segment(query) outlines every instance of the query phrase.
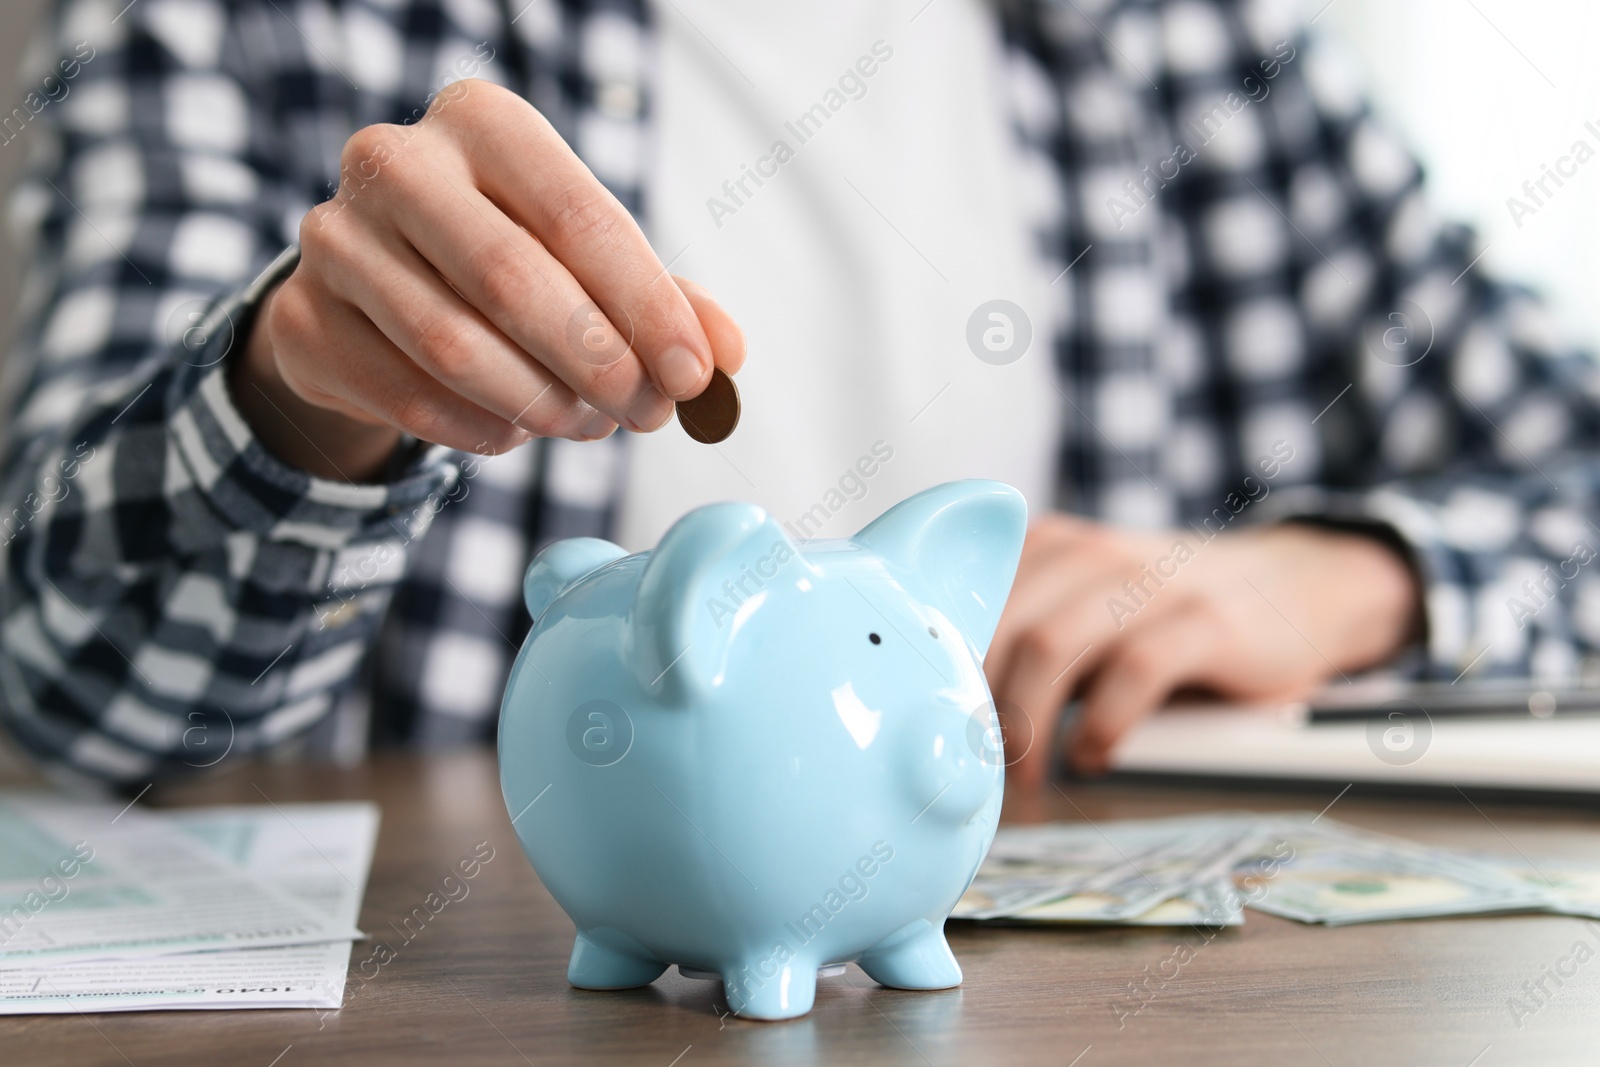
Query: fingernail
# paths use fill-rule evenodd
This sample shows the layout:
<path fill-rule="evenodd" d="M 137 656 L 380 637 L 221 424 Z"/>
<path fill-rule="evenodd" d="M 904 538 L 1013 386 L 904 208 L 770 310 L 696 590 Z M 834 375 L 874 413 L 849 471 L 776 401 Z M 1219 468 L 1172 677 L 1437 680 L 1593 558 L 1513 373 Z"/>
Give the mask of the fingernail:
<path fill-rule="evenodd" d="M 690 350 L 682 346 L 674 345 L 663 352 L 657 363 L 657 370 L 663 391 L 670 397 L 676 399 L 686 398 L 700 383 L 704 368 L 699 358 Z"/>
<path fill-rule="evenodd" d="M 580 435 L 586 440 L 598 440 L 610 435 L 617 427 L 615 422 L 609 416 L 602 412 L 598 412 L 580 428 Z"/>
<path fill-rule="evenodd" d="M 628 409 L 627 416 L 632 428 L 640 432 L 649 432 L 659 428 L 672 416 L 673 404 L 652 385 L 647 384 Z"/>

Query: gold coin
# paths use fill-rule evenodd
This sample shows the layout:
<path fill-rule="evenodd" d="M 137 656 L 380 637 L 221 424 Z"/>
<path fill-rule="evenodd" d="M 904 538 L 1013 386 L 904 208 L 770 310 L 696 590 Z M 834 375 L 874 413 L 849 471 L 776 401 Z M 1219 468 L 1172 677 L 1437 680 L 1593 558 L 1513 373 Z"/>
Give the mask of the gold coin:
<path fill-rule="evenodd" d="M 719 368 L 714 367 L 710 381 L 703 392 L 694 398 L 675 403 L 679 422 L 692 439 L 702 443 L 713 444 L 727 439 L 737 426 L 742 408 L 737 389 L 731 377 Z"/>

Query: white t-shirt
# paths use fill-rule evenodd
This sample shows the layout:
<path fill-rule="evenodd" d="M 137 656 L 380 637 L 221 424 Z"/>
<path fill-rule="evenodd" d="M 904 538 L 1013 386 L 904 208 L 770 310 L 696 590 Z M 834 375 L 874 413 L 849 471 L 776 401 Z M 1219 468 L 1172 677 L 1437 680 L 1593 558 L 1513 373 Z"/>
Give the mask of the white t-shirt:
<path fill-rule="evenodd" d="M 1062 397 L 1051 373 L 1048 287 L 1014 183 L 1016 148 L 1007 122 L 997 21 L 981 0 L 939 0 L 926 8 L 881 0 L 820 0 L 808 4 L 674 0 L 657 8 L 660 42 L 654 157 L 648 194 L 652 244 L 671 269 L 706 286 L 746 331 L 750 357 L 737 379 L 744 415 L 732 438 L 715 447 L 695 443 L 675 425 L 630 440 L 617 538 L 630 551 L 649 547 L 689 508 L 720 499 L 747 499 L 765 506 L 798 537 L 846 537 L 896 501 L 939 482 L 966 477 L 998 478 L 1022 489 L 1034 513 L 1049 506 Z M 1022 358 L 1000 365 L 977 358 L 968 341 L 969 317 L 994 298 L 1019 304 L 1032 324 L 1032 343 Z M 981 318 L 992 349 L 1007 347 L 1006 319 Z"/>

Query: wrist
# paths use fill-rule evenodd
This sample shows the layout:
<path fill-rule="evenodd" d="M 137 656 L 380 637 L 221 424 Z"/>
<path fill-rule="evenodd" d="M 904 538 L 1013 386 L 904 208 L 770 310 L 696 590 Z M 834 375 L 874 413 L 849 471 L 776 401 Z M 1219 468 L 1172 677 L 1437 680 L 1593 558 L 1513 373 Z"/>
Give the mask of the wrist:
<path fill-rule="evenodd" d="M 391 426 L 364 422 L 306 400 L 288 385 L 281 373 L 271 337 L 272 305 L 279 289 L 277 285 L 260 296 L 242 348 L 228 366 L 228 383 L 234 404 L 264 447 L 282 462 L 320 478 L 354 482 L 376 481 L 387 467 L 403 435 Z"/>
<path fill-rule="evenodd" d="M 1423 639 L 1426 630 L 1423 585 L 1407 550 L 1388 529 L 1349 528 L 1321 529 L 1309 526 L 1302 528 L 1322 541 L 1326 561 L 1323 571 L 1330 600 L 1342 607 L 1336 615 L 1341 669 L 1358 670 L 1379 666 Z"/>

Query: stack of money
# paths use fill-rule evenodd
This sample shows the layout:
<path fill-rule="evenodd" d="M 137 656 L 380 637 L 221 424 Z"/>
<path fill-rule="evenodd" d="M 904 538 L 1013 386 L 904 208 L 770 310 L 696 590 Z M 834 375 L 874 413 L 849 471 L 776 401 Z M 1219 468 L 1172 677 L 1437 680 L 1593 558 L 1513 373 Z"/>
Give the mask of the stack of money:
<path fill-rule="evenodd" d="M 1245 907 L 1303 922 L 1332 925 L 1439 916 L 1536 911 L 1600 918 L 1600 864 L 1469 853 L 1426 846 L 1344 825 L 1322 815 L 1293 813 L 1221 813 L 1165 819 L 1002 827 L 977 877 L 952 914 L 955 919 L 1021 922 L 1226 926 L 1242 925 Z"/>

